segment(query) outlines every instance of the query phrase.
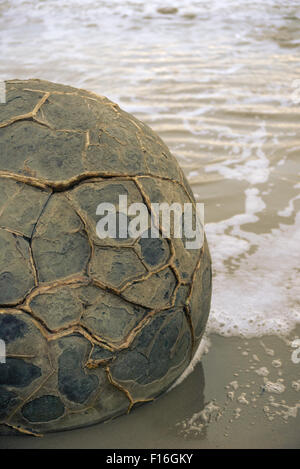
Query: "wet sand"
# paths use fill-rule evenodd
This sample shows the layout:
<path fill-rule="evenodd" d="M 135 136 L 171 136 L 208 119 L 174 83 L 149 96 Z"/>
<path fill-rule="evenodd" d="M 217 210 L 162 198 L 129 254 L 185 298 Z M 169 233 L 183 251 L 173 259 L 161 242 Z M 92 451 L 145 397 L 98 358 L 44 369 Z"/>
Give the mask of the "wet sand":
<path fill-rule="evenodd" d="M 300 364 L 294 364 L 291 359 L 293 348 L 284 340 L 271 336 L 251 339 L 225 338 L 213 334 L 210 338 L 211 344 L 208 352 L 196 366 L 193 372 L 179 385 L 155 401 L 135 409 L 131 413 L 108 422 L 77 430 L 49 434 L 41 438 L 27 436 L 1 437 L 0 444 L 1 449 L 17 448 L 44 449 L 66 448 L 145 449 L 165 448 L 170 449 L 188 448 L 193 449 L 252 448 L 271 448 L 275 449 L 288 448 L 300 449 L 300 387 L 299 372 Z M 268 382 L 281 383 L 282 387 L 269 388 Z M 289 339 L 294 340 L 297 334 L 292 332 Z"/>

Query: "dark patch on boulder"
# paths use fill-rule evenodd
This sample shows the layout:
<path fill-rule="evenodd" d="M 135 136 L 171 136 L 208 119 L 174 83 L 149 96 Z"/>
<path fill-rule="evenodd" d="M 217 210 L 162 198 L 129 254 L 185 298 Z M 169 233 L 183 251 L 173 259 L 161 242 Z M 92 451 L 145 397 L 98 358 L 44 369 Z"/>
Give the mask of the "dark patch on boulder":
<path fill-rule="evenodd" d="M 4 364 L 0 364 L 0 385 L 3 385 L 19 387 L 26 387 L 33 381 L 41 376 L 41 369 L 37 366 L 27 362 L 22 359 L 14 358 L 7 358 L 6 363 Z"/>
<path fill-rule="evenodd" d="M 142 237 L 139 242 L 141 249 L 142 256 L 148 265 L 152 266 L 156 266 L 160 265 L 164 261 L 165 261 L 167 256 L 165 242 L 160 238 L 150 238 L 151 234 L 149 232 L 149 237 L 147 238 Z"/>
<path fill-rule="evenodd" d="M 13 392 L 8 390 L 5 388 L 1 386 L 0 389 L 0 419 L 2 419 L 8 416 L 10 411 L 12 407 L 15 403 L 17 399 L 17 394 Z"/>
<path fill-rule="evenodd" d="M 0 317 L 0 339 L 4 340 L 6 344 L 7 344 L 15 340 L 24 336 L 28 329 L 28 325 L 20 319 L 14 315 L 8 314 L 2 314 Z"/>
<path fill-rule="evenodd" d="M 24 405 L 22 409 L 22 414 L 28 421 L 33 422 L 48 422 L 56 419 L 62 416 L 64 413 L 65 408 L 63 403 L 59 397 L 51 395 L 44 395 L 29 402 Z"/>
<path fill-rule="evenodd" d="M 113 373 L 113 377 L 118 380 L 125 381 L 134 381 L 143 382 L 147 378 L 147 374 L 149 365 L 148 359 L 136 350 L 130 350 L 120 354 L 116 362 L 112 368 Z"/>
<path fill-rule="evenodd" d="M 62 394 L 67 397 L 70 401 L 81 404 L 87 401 L 91 394 L 97 389 L 98 383 L 98 379 L 96 375 L 85 373 L 82 367 L 82 363 L 84 358 L 84 347 L 80 346 L 72 345 L 66 348 L 59 357 L 59 364 L 58 379 L 59 389 Z"/>
<path fill-rule="evenodd" d="M 184 314 L 179 310 L 169 310 L 167 313 L 163 313 L 153 319 L 151 323 L 145 327 L 134 342 L 132 350 L 122 352 L 113 364 L 111 368 L 113 377 L 122 381 L 133 381 L 143 385 L 148 384 L 163 378 L 171 367 L 177 365 L 185 355 L 184 349 L 188 351 L 190 339 L 188 329 L 184 330 L 183 320 Z"/>
<path fill-rule="evenodd" d="M 107 361 L 113 358 L 113 353 L 110 351 L 104 348 L 99 346 L 95 346 L 92 353 L 90 357 L 93 360 L 98 361 Z"/>

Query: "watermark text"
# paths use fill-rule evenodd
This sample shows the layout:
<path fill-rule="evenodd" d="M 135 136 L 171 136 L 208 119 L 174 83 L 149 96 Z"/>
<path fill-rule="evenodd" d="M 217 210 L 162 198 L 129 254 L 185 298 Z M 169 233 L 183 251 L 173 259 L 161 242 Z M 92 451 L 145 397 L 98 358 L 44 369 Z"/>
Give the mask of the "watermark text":
<path fill-rule="evenodd" d="M 5 364 L 6 362 L 6 344 L 4 340 L 0 339 L 0 363 Z"/>
<path fill-rule="evenodd" d="M 6 102 L 6 85 L 5 81 L 0 80 L 0 104 L 5 104 Z"/>
<path fill-rule="evenodd" d="M 161 236 L 164 238 L 179 238 L 183 239 L 186 249 L 198 249 L 203 246 L 204 238 L 204 203 L 186 203 L 182 204 L 178 203 L 152 203 L 150 214 L 146 204 L 142 203 L 133 203 L 128 206 L 127 195 L 119 195 L 119 200 L 118 209 L 114 204 L 104 202 L 99 204 L 96 211 L 96 215 L 101 216 L 96 227 L 97 236 L 101 239 L 110 238 L 114 239 L 116 238 L 123 239 L 130 238 L 134 239 L 143 238 L 157 238 Z"/>

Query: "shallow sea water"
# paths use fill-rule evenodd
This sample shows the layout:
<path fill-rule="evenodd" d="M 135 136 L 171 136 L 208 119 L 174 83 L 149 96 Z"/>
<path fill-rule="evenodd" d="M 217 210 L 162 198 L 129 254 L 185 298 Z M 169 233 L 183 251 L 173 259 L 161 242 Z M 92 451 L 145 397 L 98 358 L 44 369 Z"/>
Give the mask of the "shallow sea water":
<path fill-rule="evenodd" d="M 197 416 L 214 396 L 212 367 L 216 367 L 216 350 L 228 350 L 231 375 L 248 366 L 255 388 L 239 374 L 243 386 L 251 386 L 234 395 L 235 409 L 245 406 L 257 405 L 249 399 L 251 392 L 259 393 L 266 380 L 249 367 L 256 366 L 255 354 L 261 362 L 258 368 L 267 367 L 277 373 L 272 379 L 289 380 L 285 388 L 290 388 L 289 401 L 274 407 L 277 417 L 286 422 L 297 421 L 299 398 L 294 384 L 300 379 L 300 366 L 290 362 L 291 342 L 299 335 L 300 311 L 299 261 L 300 257 L 300 178 L 300 5 L 298 0 L 268 0 L 264 2 L 245 0 L 213 0 L 209 2 L 192 0 L 143 1 L 115 0 L 97 2 L 88 0 L 9 0 L 0 3 L 0 79 L 35 77 L 85 88 L 108 97 L 152 127 L 163 139 L 180 162 L 194 191 L 197 201 L 205 203 L 206 230 L 213 261 L 214 272 L 212 305 L 205 344 L 209 351 L 182 384 L 163 397 L 167 426 L 175 431 L 161 435 L 161 447 L 181 442 L 190 447 L 201 445 L 193 427 L 202 425 L 207 412 L 218 417 L 218 411 L 212 405 L 203 415 Z M 114 432 L 133 424 L 138 427 L 139 419 L 151 418 L 152 413 L 145 406 L 129 416 L 112 423 Z M 182 392 L 194 396 L 195 407 L 187 405 L 174 423 L 171 417 L 175 400 L 172 394 Z M 281 360 L 281 367 L 274 368 L 260 342 L 266 336 L 271 336 L 274 343 L 274 360 Z M 231 382 L 220 377 L 220 387 L 225 402 L 213 405 L 224 407 Z M 157 446 L 153 416 L 145 441 Z M 207 399 L 201 398 L 200 382 L 205 366 Z M 284 418 L 286 409 L 279 406 L 295 407 L 294 416 Z M 271 416 L 262 404 L 261 410 L 266 422 Z M 246 366 L 235 360 L 235 356 L 250 360 Z M 224 444 L 226 430 L 221 427 L 220 445 Z M 286 378 L 279 374 L 280 369 L 287 369 Z M 193 385 L 199 390 L 198 400 L 194 395 Z M 265 360 L 258 355 L 265 352 Z M 291 439 L 294 434 L 290 423 Z"/>

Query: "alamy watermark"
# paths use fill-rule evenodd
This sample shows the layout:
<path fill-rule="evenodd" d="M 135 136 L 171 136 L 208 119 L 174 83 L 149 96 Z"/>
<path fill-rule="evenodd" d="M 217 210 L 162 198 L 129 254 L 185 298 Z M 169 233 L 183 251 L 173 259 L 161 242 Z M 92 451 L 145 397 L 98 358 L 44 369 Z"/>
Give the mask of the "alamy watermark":
<path fill-rule="evenodd" d="M 5 81 L 0 80 L 0 104 L 5 104 L 6 102 L 6 85 Z"/>
<path fill-rule="evenodd" d="M 5 364 L 6 362 L 6 344 L 4 340 L 0 339 L 0 364 Z"/>
<path fill-rule="evenodd" d="M 97 236 L 101 239 L 110 238 L 124 239 L 129 238 L 135 239 L 142 238 L 170 238 L 170 237 L 184 239 L 185 249 L 198 249 L 202 247 L 204 240 L 204 203 L 175 203 L 171 204 L 163 203 L 151 203 L 151 217 L 147 205 L 143 203 L 133 203 L 128 206 L 128 200 L 126 195 L 119 195 L 119 200 L 118 209 L 114 204 L 104 202 L 99 204 L 96 211 L 96 215 L 101 216 L 96 227 Z"/>

